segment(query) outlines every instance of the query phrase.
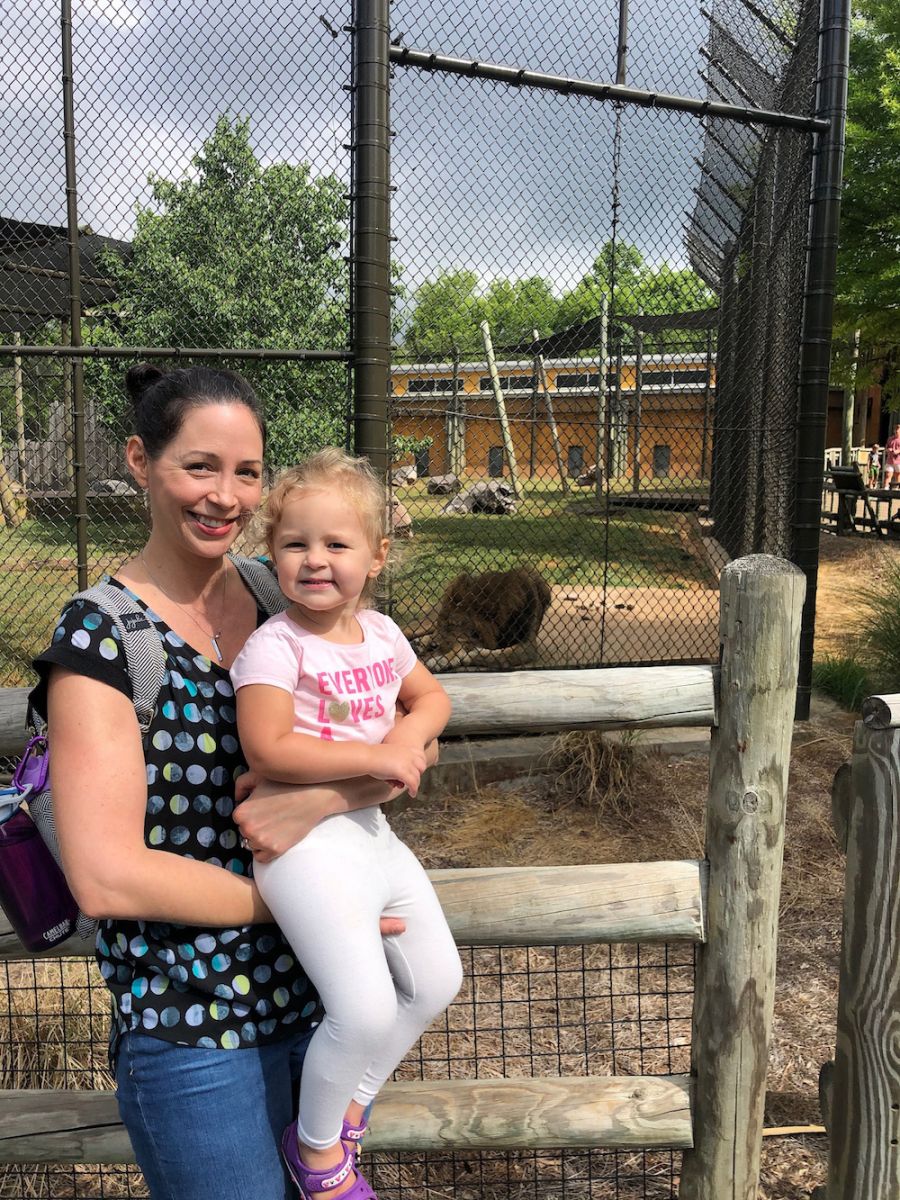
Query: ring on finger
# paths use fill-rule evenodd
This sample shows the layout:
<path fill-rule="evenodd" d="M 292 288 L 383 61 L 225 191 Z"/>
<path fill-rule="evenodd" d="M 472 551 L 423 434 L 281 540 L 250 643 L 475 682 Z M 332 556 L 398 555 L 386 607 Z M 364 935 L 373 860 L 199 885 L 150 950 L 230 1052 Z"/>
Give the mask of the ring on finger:
<path fill-rule="evenodd" d="M 242 835 L 240 838 L 240 847 L 246 851 L 252 851 L 252 847 L 248 838 Z"/>

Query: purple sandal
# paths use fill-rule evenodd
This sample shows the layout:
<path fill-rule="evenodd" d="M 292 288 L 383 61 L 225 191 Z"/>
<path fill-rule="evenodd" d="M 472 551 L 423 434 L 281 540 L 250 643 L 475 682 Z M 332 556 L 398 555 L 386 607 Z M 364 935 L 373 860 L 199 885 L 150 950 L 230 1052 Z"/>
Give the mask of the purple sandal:
<path fill-rule="evenodd" d="M 315 1170 L 308 1167 L 301 1161 L 297 1140 L 296 1123 L 291 1123 L 283 1133 L 281 1146 L 282 1154 L 292 1179 L 305 1200 L 309 1200 L 314 1193 L 331 1191 L 339 1186 L 351 1173 L 355 1174 L 355 1181 L 350 1188 L 341 1194 L 341 1200 L 377 1200 L 377 1196 L 363 1176 L 355 1168 L 356 1146 L 346 1151 L 341 1162 L 335 1166 L 321 1170 Z"/>
<path fill-rule="evenodd" d="M 345 1118 L 342 1124 L 341 1141 L 345 1143 L 350 1142 L 351 1146 L 349 1148 L 353 1154 L 353 1165 L 355 1166 L 361 1151 L 361 1144 L 368 1128 L 368 1123 L 364 1118 L 361 1124 L 357 1125 L 352 1125 Z"/>

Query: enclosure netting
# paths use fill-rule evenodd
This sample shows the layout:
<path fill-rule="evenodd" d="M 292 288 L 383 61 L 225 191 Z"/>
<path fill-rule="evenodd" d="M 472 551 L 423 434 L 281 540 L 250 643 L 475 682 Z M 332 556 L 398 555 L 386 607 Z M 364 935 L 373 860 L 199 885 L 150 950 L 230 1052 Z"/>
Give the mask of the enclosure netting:
<path fill-rule="evenodd" d="M 386 598 L 395 617 L 435 666 L 562 666 L 714 659 L 717 651 L 717 571 L 726 553 L 791 552 L 799 347 L 812 143 L 803 132 L 396 67 L 392 80 L 394 331 L 391 408 L 397 532 L 412 532 Z M 77 588 L 75 481 L 87 483 L 85 573 L 91 582 L 136 552 L 146 531 L 146 513 L 121 464 L 128 424 L 122 372 L 137 360 L 223 365 L 246 372 L 268 407 L 271 464 L 282 467 L 315 446 L 348 440 L 353 418 L 349 372 L 350 7 L 334 0 L 317 9 L 269 0 L 201 0 L 189 6 L 104 0 L 77 6 L 72 28 L 74 120 L 68 187 L 77 195 L 79 274 L 68 251 L 60 22 L 50 6 L 22 5 L 7 13 L 0 64 L 0 426 L 1 450 L 0 686 L 25 686 L 63 600 Z M 469 952 L 467 991 L 405 1069 L 428 1075 L 686 1070 L 691 963 L 676 949 Z M 810 115 L 817 53 L 816 5 L 798 0 L 717 0 L 711 11 L 641 1 L 631 3 L 625 78 L 629 86 Z M 395 0 L 391 20 L 395 44 L 595 81 L 615 80 L 618 3 L 533 5 L 450 0 L 439 6 Z M 536 1153 L 378 1157 L 372 1178 L 383 1199 L 428 1189 L 458 1196 L 670 1196 L 677 1184 L 676 1154 Z M 6 966 L 1 1049 L 5 1086 L 100 1085 L 106 1007 L 82 963 Z M 522 568 L 537 572 L 551 592 L 536 646 L 491 660 L 438 636 L 440 601 L 456 575 Z M 137 1171 L 108 1167 L 4 1168 L 0 1196 L 140 1196 Z M 66 356 L 73 334 L 72 282 L 81 337 L 96 357 Z M 85 455 L 75 450 L 73 409 L 83 391 Z M 480 323 L 486 319 L 496 361 L 495 384 Z"/>
<path fill-rule="evenodd" d="M 449 1079 L 606 1074 L 683 1074 L 688 1072 L 694 957 L 690 946 L 622 946 L 545 948 L 472 948 L 462 950 L 465 977 L 461 993 L 445 1015 L 431 1027 L 397 1072 L 399 1078 Z M 550 1147 L 537 1151 L 369 1155 L 367 1176 L 383 1200 L 412 1200 L 413 1195 L 451 1195 L 467 1200 L 516 1195 L 524 1200 L 551 1195 L 584 1198 L 670 1197 L 679 1156 L 669 1151 L 555 1151 Z M 0 1061 L 3 1087 L 110 1088 L 107 1064 L 108 995 L 93 963 L 64 958 L 53 962 L 7 963 L 0 993 Z M 85 1166 L 0 1166 L 0 1197 L 113 1197 L 147 1195 L 136 1167 Z"/>

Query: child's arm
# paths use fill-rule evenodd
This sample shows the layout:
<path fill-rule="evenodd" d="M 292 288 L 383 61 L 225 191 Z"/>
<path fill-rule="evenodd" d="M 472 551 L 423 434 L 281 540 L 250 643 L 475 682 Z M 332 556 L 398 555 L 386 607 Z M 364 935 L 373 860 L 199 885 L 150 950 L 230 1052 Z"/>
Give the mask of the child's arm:
<path fill-rule="evenodd" d="M 403 678 L 398 698 L 407 712 L 385 738 L 383 745 L 405 745 L 423 748 L 439 736 L 447 725 L 451 712 L 451 701 L 441 684 L 421 662 L 417 662 L 412 671 Z"/>
<path fill-rule="evenodd" d="M 348 741 L 340 743 L 293 731 L 294 711 L 292 694 L 276 686 L 254 683 L 237 688 L 237 712 L 241 743 L 249 768 L 266 778 L 296 784 L 323 783 L 366 775 L 381 779 L 398 780 L 415 796 L 426 763 L 422 745 L 403 742 L 390 746 Z"/>

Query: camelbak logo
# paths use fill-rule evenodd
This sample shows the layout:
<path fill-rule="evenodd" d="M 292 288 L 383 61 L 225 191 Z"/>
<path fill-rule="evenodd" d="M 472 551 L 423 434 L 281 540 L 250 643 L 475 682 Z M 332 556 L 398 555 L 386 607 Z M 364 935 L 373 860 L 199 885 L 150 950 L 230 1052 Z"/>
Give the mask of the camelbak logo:
<path fill-rule="evenodd" d="M 135 613 L 127 613 L 121 616 L 121 622 L 126 631 L 130 633 L 138 629 L 147 628 L 152 628 L 148 619 L 141 613 L 133 612 Z"/>
<path fill-rule="evenodd" d="M 53 941 L 66 934 L 71 930 L 71 921 L 63 921 L 43 932 L 42 937 L 48 942 Z"/>

